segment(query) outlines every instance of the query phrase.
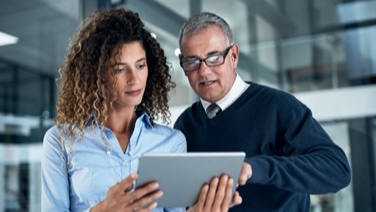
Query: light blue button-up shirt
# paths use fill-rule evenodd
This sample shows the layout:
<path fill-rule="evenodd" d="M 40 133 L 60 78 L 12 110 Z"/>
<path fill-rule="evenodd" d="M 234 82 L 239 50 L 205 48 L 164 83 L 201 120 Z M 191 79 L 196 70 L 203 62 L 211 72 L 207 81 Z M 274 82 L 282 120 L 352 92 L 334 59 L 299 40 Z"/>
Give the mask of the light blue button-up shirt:
<path fill-rule="evenodd" d="M 146 113 L 143 113 L 136 121 L 135 128 L 131 136 L 129 144 L 124 154 L 115 135 L 110 129 L 105 128 L 105 137 L 108 143 L 108 149 L 102 139 L 101 130 L 99 126 L 93 127 L 89 124 L 84 130 L 83 136 L 81 140 L 76 139 L 79 137 L 73 137 L 73 145 L 71 146 L 67 135 L 63 135 L 64 148 L 59 139 L 60 131 L 57 126 L 53 126 L 46 132 L 43 143 L 42 168 L 42 211 L 88 211 L 94 206 L 106 198 L 108 189 L 121 180 L 133 173 L 137 172 L 138 162 L 138 158 L 142 153 L 151 152 L 187 152 L 185 136 L 179 131 L 166 126 L 160 125 L 152 126 Z M 185 211 L 185 208 L 157 208 L 153 211 Z"/>

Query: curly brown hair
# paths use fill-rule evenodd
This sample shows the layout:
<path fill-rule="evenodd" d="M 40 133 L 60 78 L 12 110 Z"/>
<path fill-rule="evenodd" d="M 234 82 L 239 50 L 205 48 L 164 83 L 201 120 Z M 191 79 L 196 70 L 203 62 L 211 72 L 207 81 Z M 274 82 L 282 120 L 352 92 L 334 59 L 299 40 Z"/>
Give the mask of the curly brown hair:
<path fill-rule="evenodd" d="M 64 66 L 59 69 L 61 83 L 59 99 L 57 105 L 57 117 L 54 123 L 64 129 L 69 129 L 71 139 L 75 130 L 81 133 L 86 124 L 91 118 L 92 114 L 95 114 L 96 121 L 102 128 L 108 117 L 108 113 L 110 108 L 116 97 L 110 95 L 108 70 L 110 66 L 110 59 L 114 57 L 123 44 L 134 42 L 140 42 L 146 53 L 148 72 L 148 77 L 145 92 L 141 103 L 137 106 L 137 110 L 144 111 L 150 116 L 150 121 L 154 125 L 160 114 L 163 123 L 170 123 L 170 115 L 168 103 L 169 97 L 168 92 L 177 85 L 171 81 L 171 76 L 169 72 L 170 67 L 163 50 L 155 39 L 145 27 L 138 14 L 129 10 L 121 8 L 97 11 L 83 21 L 76 35 L 70 44 L 70 52 L 67 54 Z M 117 84 L 112 84 L 114 89 Z M 114 78 L 114 74 L 110 75 Z"/>

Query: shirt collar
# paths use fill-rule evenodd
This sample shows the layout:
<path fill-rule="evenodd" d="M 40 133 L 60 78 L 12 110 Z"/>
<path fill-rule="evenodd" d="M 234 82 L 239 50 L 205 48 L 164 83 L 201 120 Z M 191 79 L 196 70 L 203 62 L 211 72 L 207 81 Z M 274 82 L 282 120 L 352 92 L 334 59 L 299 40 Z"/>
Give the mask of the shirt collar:
<path fill-rule="evenodd" d="M 222 110 L 224 110 L 228 107 L 240 97 L 243 92 L 251 85 L 249 84 L 248 84 L 237 74 L 235 81 L 233 85 L 227 95 L 225 95 L 222 99 L 215 103 L 218 105 L 219 105 Z M 211 103 L 201 98 L 200 99 L 200 100 L 206 112 L 207 107 L 211 104 Z"/>
<path fill-rule="evenodd" d="M 140 111 L 136 113 L 139 114 L 140 114 L 137 119 L 136 122 L 136 124 L 138 120 L 142 121 L 144 123 L 150 128 L 154 127 L 153 126 L 150 120 L 150 118 L 148 114 L 144 111 Z"/>

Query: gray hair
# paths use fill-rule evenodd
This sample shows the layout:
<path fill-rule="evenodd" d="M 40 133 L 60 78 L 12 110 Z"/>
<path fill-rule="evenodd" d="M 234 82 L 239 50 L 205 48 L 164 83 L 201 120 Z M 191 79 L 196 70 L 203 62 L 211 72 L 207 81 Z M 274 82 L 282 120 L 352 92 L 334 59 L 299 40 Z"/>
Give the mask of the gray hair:
<path fill-rule="evenodd" d="M 215 14 L 208 12 L 201 12 L 201 13 L 193 16 L 188 19 L 181 28 L 180 30 L 179 37 L 179 46 L 181 50 L 182 48 L 182 43 L 186 37 L 188 37 L 202 30 L 206 29 L 209 25 L 213 25 L 217 26 L 221 29 L 224 34 L 226 38 L 227 46 L 233 45 L 234 43 L 233 38 L 232 31 L 227 22 L 222 18 Z"/>

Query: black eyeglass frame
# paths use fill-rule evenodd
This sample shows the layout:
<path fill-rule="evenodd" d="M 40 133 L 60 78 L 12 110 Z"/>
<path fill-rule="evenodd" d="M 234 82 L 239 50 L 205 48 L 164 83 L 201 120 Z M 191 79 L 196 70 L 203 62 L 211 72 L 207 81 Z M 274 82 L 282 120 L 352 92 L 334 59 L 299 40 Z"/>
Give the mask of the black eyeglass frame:
<path fill-rule="evenodd" d="M 182 55 L 180 58 L 180 65 L 184 71 L 185 72 L 189 72 L 197 70 L 201 67 L 202 62 L 206 62 L 204 63 L 209 67 L 214 67 L 222 65 L 225 63 L 225 60 L 229 52 L 233 46 L 234 45 L 230 45 L 222 54 L 216 55 L 212 55 L 207 57 L 203 59 L 197 58 L 191 61 L 199 61 L 198 66 L 197 68 L 191 70 L 187 70 L 183 67 L 183 63 L 187 61 L 184 61 L 184 57 Z M 223 57 L 223 62 L 219 64 L 211 65 L 213 64 L 208 64 L 206 60 L 211 57 L 213 57 L 214 56 Z"/>

